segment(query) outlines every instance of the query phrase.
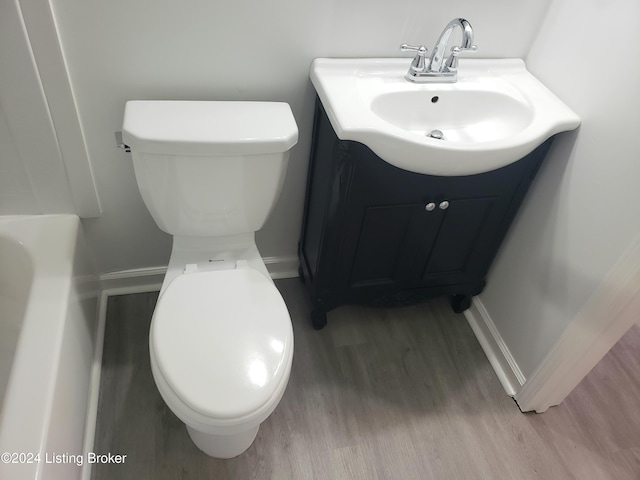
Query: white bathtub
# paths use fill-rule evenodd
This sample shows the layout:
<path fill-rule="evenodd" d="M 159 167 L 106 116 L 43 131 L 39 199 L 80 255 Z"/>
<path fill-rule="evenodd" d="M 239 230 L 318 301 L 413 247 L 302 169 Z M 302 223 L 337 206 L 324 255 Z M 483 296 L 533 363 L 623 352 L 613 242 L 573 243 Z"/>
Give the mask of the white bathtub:
<path fill-rule="evenodd" d="M 83 445 L 97 318 L 98 290 L 99 286 L 93 265 L 87 252 L 79 219 L 73 215 L 44 215 L 40 216 L 0 216 L 0 456 L 0 479 L 38 479 L 49 480 L 82 478 Z"/>

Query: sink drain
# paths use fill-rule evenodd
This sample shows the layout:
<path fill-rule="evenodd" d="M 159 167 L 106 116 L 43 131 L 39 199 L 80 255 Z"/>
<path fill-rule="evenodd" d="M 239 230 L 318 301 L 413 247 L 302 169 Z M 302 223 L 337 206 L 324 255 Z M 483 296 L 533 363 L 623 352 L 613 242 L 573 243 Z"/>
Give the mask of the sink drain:
<path fill-rule="evenodd" d="M 431 131 L 426 135 L 436 139 L 443 139 L 444 135 L 442 131 L 437 129 L 435 129 Z"/>

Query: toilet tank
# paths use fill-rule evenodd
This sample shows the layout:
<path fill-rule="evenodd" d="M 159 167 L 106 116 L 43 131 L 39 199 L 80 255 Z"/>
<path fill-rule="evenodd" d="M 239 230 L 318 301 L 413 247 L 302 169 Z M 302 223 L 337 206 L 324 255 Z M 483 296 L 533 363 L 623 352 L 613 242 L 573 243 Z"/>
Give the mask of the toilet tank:
<path fill-rule="evenodd" d="M 262 227 L 279 197 L 285 178 L 290 149 L 297 143 L 298 130 L 289 104 L 276 102 L 160 101 L 130 101 L 126 103 L 123 126 L 123 141 L 131 150 L 136 180 L 144 202 L 159 227 L 168 234 L 184 236 L 223 236 L 257 231 Z"/>

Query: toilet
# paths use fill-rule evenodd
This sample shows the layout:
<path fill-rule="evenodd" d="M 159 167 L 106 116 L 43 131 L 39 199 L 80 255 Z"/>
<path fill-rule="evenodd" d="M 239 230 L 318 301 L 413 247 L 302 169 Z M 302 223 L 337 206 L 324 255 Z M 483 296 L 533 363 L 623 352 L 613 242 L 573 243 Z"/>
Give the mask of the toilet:
<path fill-rule="evenodd" d="M 211 457 L 230 458 L 240 455 L 252 445 L 261 424 L 276 408 L 287 386 L 293 358 L 293 332 L 287 308 L 268 272 L 255 243 L 255 232 L 262 227 L 280 195 L 286 172 L 290 149 L 297 143 L 298 129 L 288 103 L 270 102 L 159 101 L 128 101 L 125 108 L 122 139 L 131 150 L 136 179 L 143 201 L 159 227 L 173 236 L 171 256 L 150 327 L 149 344 L 152 373 L 159 392 L 167 405 L 186 426 L 189 436 L 198 448 Z"/>

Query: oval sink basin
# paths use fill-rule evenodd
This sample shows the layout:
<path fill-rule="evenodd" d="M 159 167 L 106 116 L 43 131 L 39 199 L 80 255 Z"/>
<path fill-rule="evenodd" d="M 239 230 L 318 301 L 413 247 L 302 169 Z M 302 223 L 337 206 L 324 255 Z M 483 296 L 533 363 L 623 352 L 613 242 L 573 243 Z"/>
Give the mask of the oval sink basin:
<path fill-rule="evenodd" d="M 495 92 L 467 90 L 459 91 L 433 91 L 410 91 L 387 93 L 377 96 L 371 104 L 371 110 L 382 119 L 391 124 L 408 131 L 427 136 L 436 129 L 442 133 L 442 140 L 450 142 L 491 142 L 515 135 L 532 121 L 532 111 L 526 104 L 516 100 L 509 96 Z"/>
<path fill-rule="evenodd" d="M 458 83 L 448 84 L 443 83 L 415 84 L 403 78 L 412 59 L 321 59 L 314 60 L 311 69 L 311 79 L 339 139 L 362 142 L 385 161 L 405 170 L 434 175 L 466 175 L 490 171 L 521 159 L 554 134 L 578 128 L 580 118 L 527 71 L 523 61 L 518 59 L 459 59 Z"/>

